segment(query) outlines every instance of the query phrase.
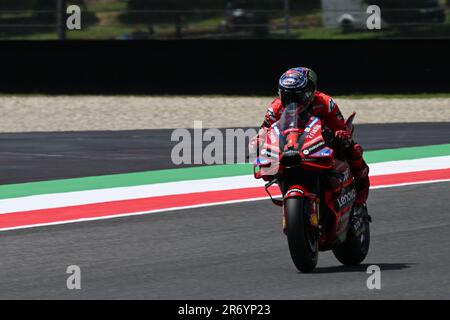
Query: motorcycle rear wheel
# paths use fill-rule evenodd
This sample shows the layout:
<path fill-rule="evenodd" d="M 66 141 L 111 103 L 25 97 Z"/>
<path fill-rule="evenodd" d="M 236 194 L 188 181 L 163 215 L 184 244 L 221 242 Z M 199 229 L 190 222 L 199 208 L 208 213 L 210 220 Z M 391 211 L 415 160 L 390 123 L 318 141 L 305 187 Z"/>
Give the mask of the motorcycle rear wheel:
<path fill-rule="evenodd" d="M 370 244 L 370 228 L 369 221 L 364 221 L 365 231 L 358 237 L 351 231 L 348 232 L 347 238 L 343 243 L 332 249 L 333 253 L 338 260 L 343 264 L 347 266 L 356 266 L 360 264 L 366 257 L 368 253 Z"/>
<path fill-rule="evenodd" d="M 303 273 L 308 273 L 313 271 L 317 264 L 318 258 L 318 239 L 315 239 L 309 220 L 308 204 L 306 198 L 289 198 L 285 200 L 285 212 L 287 236 L 290 254 L 294 264 L 299 271 Z"/>

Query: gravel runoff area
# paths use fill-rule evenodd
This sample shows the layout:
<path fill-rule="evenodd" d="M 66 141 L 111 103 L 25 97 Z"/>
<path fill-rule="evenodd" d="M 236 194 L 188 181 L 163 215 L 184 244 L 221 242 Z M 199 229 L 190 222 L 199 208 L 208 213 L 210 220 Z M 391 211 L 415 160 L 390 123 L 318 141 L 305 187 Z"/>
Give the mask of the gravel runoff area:
<path fill-rule="evenodd" d="M 38 96 L 0 96 L 0 132 L 72 131 L 106 130 L 160 129 L 165 128 L 192 128 L 195 120 L 201 120 L 204 128 L 209 127 L 219 128 L 228 127 L 253 127 L 261 124 L 265 110 L 274 97 L 232 97 L 210 96 L 88 96 Z M 355 123 L 430 122 L 450 122 L 450 98 L 415 99 L 411 98 L 372 98 L 352 99 L 339 97 L 335 99 L 346 118 L 353 111 L 357 112 Z"/>

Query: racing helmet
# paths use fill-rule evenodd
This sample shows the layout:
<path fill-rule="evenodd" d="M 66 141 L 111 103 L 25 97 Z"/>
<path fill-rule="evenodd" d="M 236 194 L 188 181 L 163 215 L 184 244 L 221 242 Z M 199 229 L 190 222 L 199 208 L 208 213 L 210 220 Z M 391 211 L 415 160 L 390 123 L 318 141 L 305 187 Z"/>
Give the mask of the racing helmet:
<path fill-rule="evenodd" d="M 297 107 L 299 111 L 303 111 L 309 108 L 312 104 L 317 87 L 317 75 L 313 70 L 303 67 L 297 67 L 287 70 L 280 78 L 278 88 L 279 97 L 283 106 L 287 106 L 293 103 L 297 103 Z"/>

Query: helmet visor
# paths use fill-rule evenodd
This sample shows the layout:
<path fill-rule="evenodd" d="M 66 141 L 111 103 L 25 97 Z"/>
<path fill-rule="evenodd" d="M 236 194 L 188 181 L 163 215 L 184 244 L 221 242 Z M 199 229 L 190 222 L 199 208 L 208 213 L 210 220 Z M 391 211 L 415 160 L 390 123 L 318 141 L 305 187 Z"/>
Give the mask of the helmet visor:
<path fill-rule="evenodd" d="M 295 102 L 298 106 L 298 108 L 304 109 L 310 105 L 312 93 L 311 91 L 301 92 L 294 92 L 284 91 L 280 90 L 279 95 L 283 106 L 287 106 Z"/>

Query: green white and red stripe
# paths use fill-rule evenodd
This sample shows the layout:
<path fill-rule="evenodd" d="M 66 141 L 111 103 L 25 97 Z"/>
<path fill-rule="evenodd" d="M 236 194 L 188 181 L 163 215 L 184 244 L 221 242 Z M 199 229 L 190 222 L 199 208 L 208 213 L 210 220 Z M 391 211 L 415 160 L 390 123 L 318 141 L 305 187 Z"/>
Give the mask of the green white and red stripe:
<path fill-rule="evenodd" d="M 103 219 L 222 204 L 267 199 L 262 181 L 253 179 L 251 164 L 235 164 L 152 171 L 49 181 L 6 185 L 0 186 L 0 230 L 7 230 L 65 223 Z M 372 151 L 366 152 L 365 157 L 371 169 L 371 188 L 390 187 L 411 184 L 450 181 L 450 144 L 442 145 Z M 278 192 L 274 186 L 274 194 Z"/>

